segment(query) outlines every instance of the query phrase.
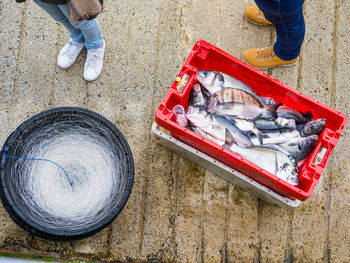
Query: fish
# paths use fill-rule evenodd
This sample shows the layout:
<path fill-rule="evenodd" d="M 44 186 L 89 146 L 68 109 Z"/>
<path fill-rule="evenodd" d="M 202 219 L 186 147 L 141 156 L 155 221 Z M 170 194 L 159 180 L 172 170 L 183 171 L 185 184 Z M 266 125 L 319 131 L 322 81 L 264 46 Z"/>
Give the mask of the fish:
<path fill-rule="evenodd" d="M 230 103 L 232 102 L 244 104 L 254 104 L 263 105 L 263 104 L 260 100 L 260 99 L 255 96 L 253 96 L 249 93 L 245 91 L 239 90 L 233 88 L 229 88 L 227 89 L 218 91 L 213 94 L 212 95 L 209 99 L 209 103 L 208 108 L 210 110 L 213 108 L 215 108 L 216 104 Z"/>
<path fill-rule="evenodd" d="M 192 126 L 194 130 L 199 129 L 212 137 L 215 138 L 215 142 L 219 144 L 219 145 L 223 145 L 225 141 L 225 130 L 228 129 L 234 139 L 236 144 L 244 147 L 248 145 L 252 145 L 252 143 L 248 137 L 240 132 L 238 128 L 225 119 L 221 117 L 209 114 L 208 112 L 198 107 L 189 106 L 186 115 Z"/>
<path fill-rule="evenodd" d="M 202 91 L 201 87 L 199 83 L 198 83 L 194 85 L 191 91 L 190 96 L 189 105 L 194 106 L 196 106 L 203 107 L 207 105 L 208 98 Z"/>
<path fill-rule="evenodd" d="M 275 104 L 275 101 L 271 98 L 267 97 L 259 96 L 261 102 L 265 105 L 270 105 Z"/>
<path fill-rule="evenodd" d="M 304 114 L 292 108 L 282 105 L 277 109 L 277 113 L 278 117 L 289 119 L 294 119 L 296 122 L 296 124 L 304 124 L 313 120 L 313 117 L 311 112 L 308 112 Z"/>
<path fill-rule="evenodd" d="M 287 131 L 276 131 L 265 133 L 263 134 L 267 136 L 264 138 L 262 144 L 258 139 L 258 138 L 254 136 L 250 137 L 250 138 L 254 145 L 265 144 L 280 144 L 288 142 L 292 140 L 298 139 L 302 138 L 297 130 L 289 130 Z"/>
<path fill-rule="evenodd" d="M 296 161 L 292 155 L 281 147 L 272 145 L 261 146 L 241 147 L 234 143 L 234 139 L 233 138 L 228 130 L 226 130 L 226 138 L 225 143 L 223 146 L 228 149 L 260 167 L 284 180 L 293 185 L 298 185 L 298 167 Z"/>
<path fill-rule="evenodd" d="M 242 133 L 247 135 L 250 136 L 251 134 L 255 134 L 255 135 L 259 141 L 260 144 L 263 144 L 263 138 L 268 138 L 268 135 L 265 134 L 258 130 L 255 126 L 254 122 L 236 118 L 232 117 L 227 118 L 227 120 L 234 124 Z"/>
<path fill-rule="evenodd" d="M 317 144 L 318 140 L 318 136 L 316 135 L 311 135 L 311 136 L 292 139 L 284 143 L 280 144 L 278 144 L 282 147 L 287 151 L 294 157 L 296 161 L 302 160 L 303 159 L 313 151 Z"/>
<path fill-rule="evenodd" d="M 255 120 L 254 123 L 257 129 L 265 131 L 279 130 L 283 130 L 296 129 L 296 124 L 294 119 L 287 119 L 279 117 L 275 120 L 271 120 L 261 119 Z"/>
<path fill-rule="evenodd" d="M 234 117 L 253 121 L 260 118 L 265 119 L 273 120 L 277 117 L 276 110 L 282 105 L 279 103 L 267 106 L 253 96 L 246 92 L 241 90 L 231 89 L 227 89 L 225 90 L 219 91 L 210 97 L 207 108 L 206 108 L 208 112 L 217 114 L 217 115 L 225 117 Z"/>
<path fill-rule="evenodd" d="M 225 88 L 224 84 L 225 82 L 224 76 L 219 72 L 214 71 L 198 70 L 196 75 L 197 79 L 197 80 L 207 91 L 207 92 L 211 95 L 220 90 L 224 90 Z"/>
<path fill-rule="evenodd" d="M 216 71 L 198 70 L 197 73 L 197 80 L 210 94 L 211 95 L 218 91 L 223 90 L 229 88 L 233 88 L 235 89 L 244 91 L 249 93 L 255 96 L 257 96 L 251 88 L 247 85 L 233 77 L 223 73 Z"/>
<path fill-rule="evenodd" d="M 199 128 L 194 126 L 193 125 L 191 129 L 194 131 L 194 132 L 211 141 L 221 146 L 223 145 L 224 141 L 216 138 L 212 136 L 211 135 L 206 133 L 206 132 Z"/>
<path fill-rule="evenodd" d="M 212 116 L 215 122 L 226 130 L 227 129 L 233 137 L 237 145 L 243 147 L 249 146 L 253 145 L 249 137 L 242 133 L 238 127 L 230 122 L 225 118 L 219 116 L 213 115 Z"/>
<path fill-rule="evenodd" d="M 295 186 L 299 184 L 299 176 L 297 171 L 293 166 L 288 163 L 286 163 L 279 167 L 275 174 L 278 177 Z M 277 157 L 276 157 L 276 163 L 278 163 Z"/>
<path fill-rule="evenodd" d="M 320 135 L 324 128 L 326 124 L 327 120 L 325 119 L 318 119 L 309 122 L 305 124 L 301 124 L 296 127 L 296 129 L 301 133 L 299 134 L 303 137 L 307 137 L 311 135 Z"/>
<path fill-rule="evenodd" d="M 186 117 L 187 117 L 190 123 L 193 130 L 200 129 L 202 133 L 203 132 L 204 132 L 219 141 L 224 142 L 225 138 L 225 129 L 219 125 L 215 124 L 212 115 L 198 107 L 189 106 L 186 113 Z"/>

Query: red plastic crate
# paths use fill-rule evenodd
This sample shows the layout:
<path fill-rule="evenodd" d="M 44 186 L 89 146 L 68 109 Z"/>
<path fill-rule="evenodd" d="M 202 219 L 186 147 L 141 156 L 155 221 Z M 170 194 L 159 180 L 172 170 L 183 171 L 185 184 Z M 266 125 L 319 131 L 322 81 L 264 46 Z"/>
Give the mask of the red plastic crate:
<path fill-rule="evenodd" d="M 342 113 L 290 87 L 276 79 L 234 57 L 205 41 L 199 40 L 194 46 L 183 66 L 178 76 L 182 78 L 185 73 L 190 76 L 184 88 L 180 93 L 177 89 L 179 82 L 175 81 L 165 96 L 157 110 L 155 116 L 156 123 L 161 126 L 170 131 L 172 136 L 203 152 L 249 177 L 280 194 L 289 198 L 303 201 L 311 196 L 324 169 L 330 155 L 345 128 L 348 118 Z M 327 119 L 327 123 L 313 152 L 308 156 L 300 167 L 299 179 L 300 183 L 296 186 L 291 185 L 283 180 L 236 154 L 199 135 L 184 127 L 177 124 L 172 110 L 174 106 L 180 104 L 187 110 L 191 88 L 197 83 L 196 74 L 197 70 L 213 70 L 222 72 L 232 76 L 250 86 L 258 95 L 273 98 L 276 103 L 282 103 L 301 112 L 311 111 L 315 119 L 323 118 Z M 319 164 L 314 163 L 316 156 L 322 147 L 326 148 L 327 150 Z"/>

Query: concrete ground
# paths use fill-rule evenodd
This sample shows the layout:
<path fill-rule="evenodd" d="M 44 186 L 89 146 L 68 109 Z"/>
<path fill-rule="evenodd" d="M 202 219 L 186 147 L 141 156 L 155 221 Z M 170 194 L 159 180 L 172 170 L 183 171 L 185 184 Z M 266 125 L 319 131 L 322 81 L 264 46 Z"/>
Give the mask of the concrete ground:
<path fill-rule="evenodd" d="M 125 135 L 133 151 L 136 168 L 133 191 L 123 211 L 109 227 L 92 237 L 78 242 L 61 243 L 45 241 L 31 236 L 13 223 L 4 208 L 0 204 L 0 250 L 22 253 L 44 253 L 57 258 L 129 262 L 350 262 L 350 124 L 332 155 L 313 195 L 298 208 L 290 211 L 269 204 L 238 188 L 158 145 L 149 135 L 155 110 L 171 84 L 196 40 L 204 39 L 241 59 L 244 49 L 273 45 L 275 36 L 273 27 L 260 27 L 249 23 L 244 17 L 244 9 L 254 1 L 212 0 L 115 0 L 105 1 L 105 12 L 98 18 L 107 44 L 103 73 L 99 79 L 91 83 L 83 82 L 82 75 L 86 52 L 79 56 L 78 61 L 68 70 L 58 69 L 56 62 L 57 53 L 67 40 L 66 31 L 29 0 L 23 4 L 17 4 L 12 0 L 1 0 L 0 5 L 0 39 L 1 85 L 0 107 L 1 143 L 24 120 L 43 110 L 63 105 L 84 107 L 102 114 L 116 124 Z M 266 72 L 293 87 L 350 116 L 350 44 L 350 0 L 310 0 L 305 2 L 304 10 L 307 29 L 299 64 L 293 67 L 271 69 Z"/>

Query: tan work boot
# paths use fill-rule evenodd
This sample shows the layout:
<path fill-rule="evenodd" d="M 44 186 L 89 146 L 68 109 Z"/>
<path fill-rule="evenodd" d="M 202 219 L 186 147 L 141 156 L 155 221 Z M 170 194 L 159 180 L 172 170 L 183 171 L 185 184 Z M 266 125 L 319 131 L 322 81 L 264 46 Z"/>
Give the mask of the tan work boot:
<path fill-rule="evenodd" d="M 278 57 L 275 53 L 273 47 L 267 47 L 265 48 L 258 48 L 254 49 L 246 50 L 244 54 L 246 61 L 250 64 L 258 68 L 268 68 L 278 66 L 288 66 L 296 64 L 298 60 L 298 57 L 290 61 L 283 60 Z"/>
<path fill-rule="evenodd" d="M 251 6 L 246 9 L 246 16 L 249 21 L 255 24 L 262 25 L 272 25 L 272 23 L 267 20 L 264 16 L 263 12 L 255 5 L 256 6 Z"/>

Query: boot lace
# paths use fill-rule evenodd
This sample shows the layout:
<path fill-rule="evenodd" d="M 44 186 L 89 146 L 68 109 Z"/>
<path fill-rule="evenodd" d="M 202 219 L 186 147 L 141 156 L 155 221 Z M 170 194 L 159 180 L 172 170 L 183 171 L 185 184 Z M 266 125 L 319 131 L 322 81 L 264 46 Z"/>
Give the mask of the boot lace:
<path fill-rule="evenodd" d="M 265 48 L 257 49 L 256 55 L 257 61 L 260 61 L 277 59 L 277 55 L 275 53 L 273 49 L 273 47 L 269 47 Z"/>

